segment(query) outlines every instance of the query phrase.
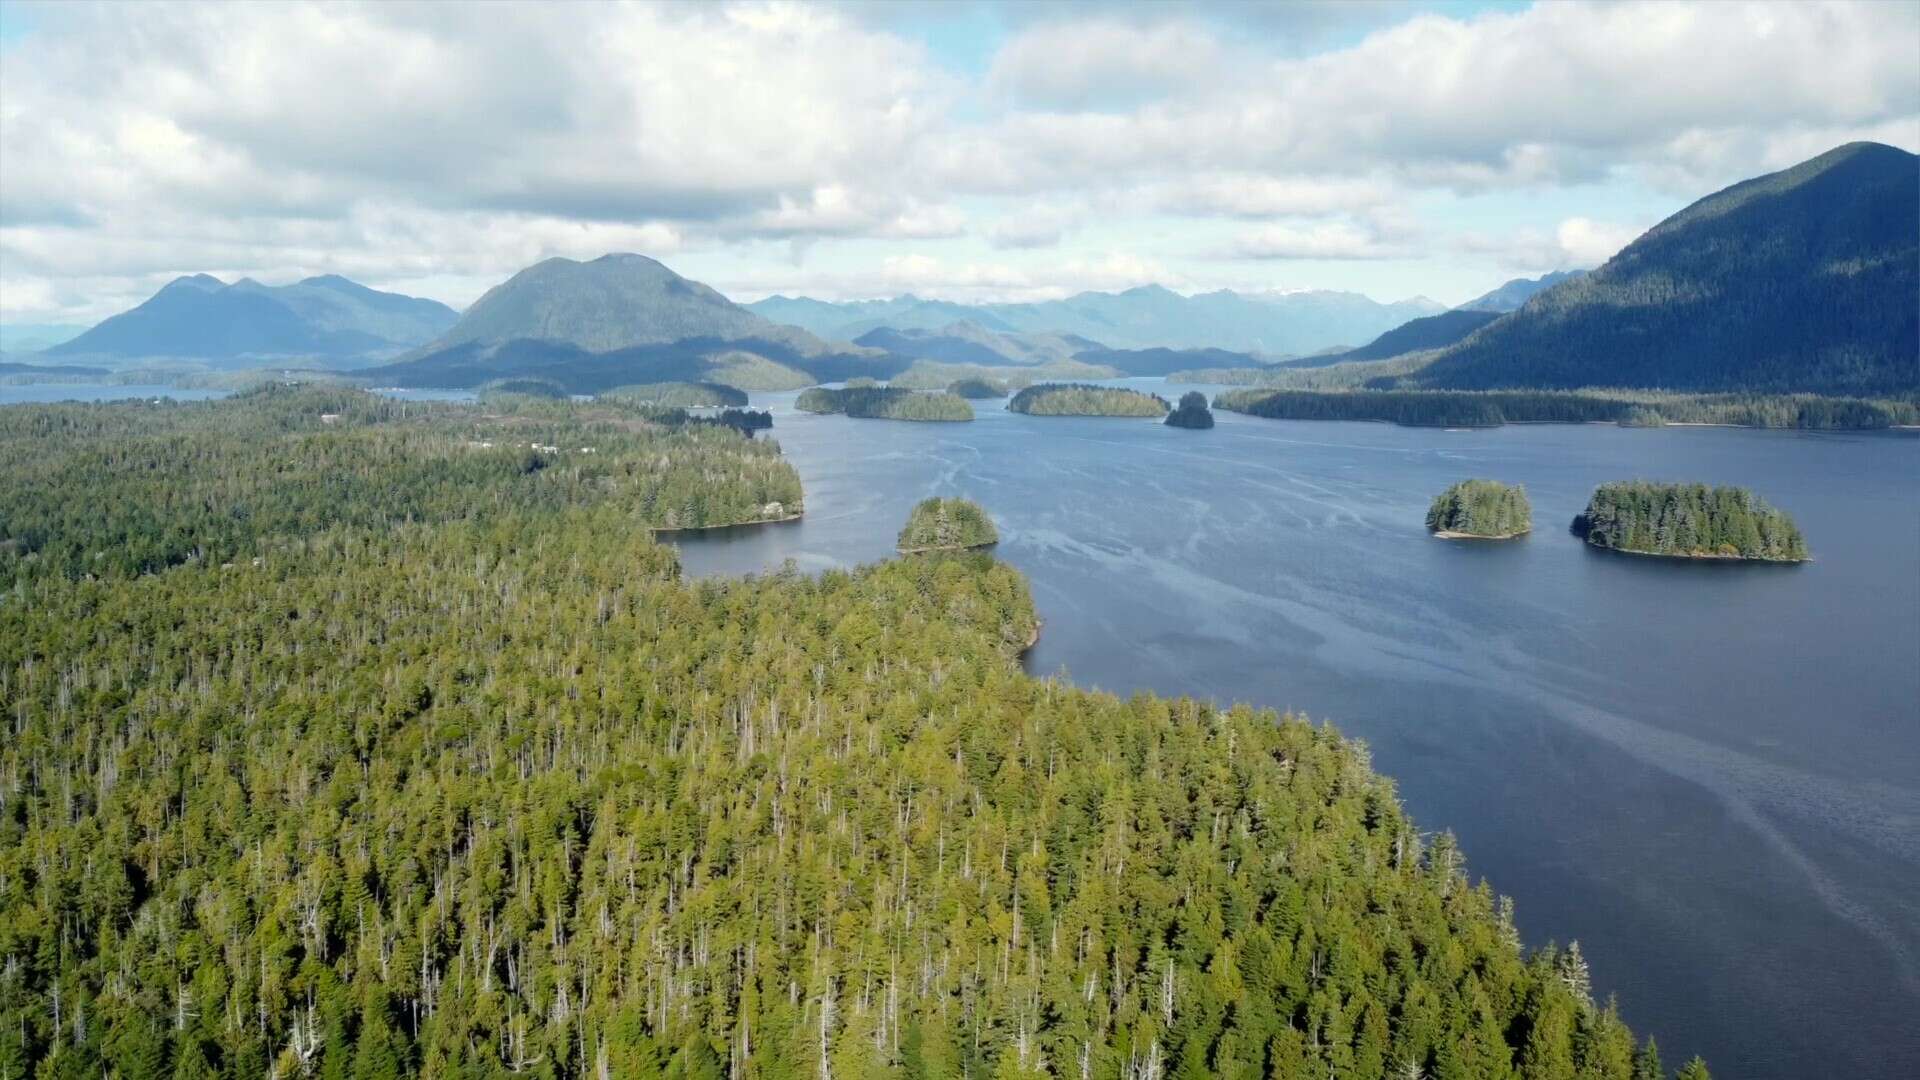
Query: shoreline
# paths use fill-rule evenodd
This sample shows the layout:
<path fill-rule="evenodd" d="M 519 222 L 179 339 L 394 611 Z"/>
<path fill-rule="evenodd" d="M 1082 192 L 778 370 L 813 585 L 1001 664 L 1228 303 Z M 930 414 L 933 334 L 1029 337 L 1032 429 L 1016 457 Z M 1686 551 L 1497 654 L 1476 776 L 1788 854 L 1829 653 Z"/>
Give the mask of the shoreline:
<path fill-rule="evenodd" d="M 1758 556 L 1745 556 L 1736 554 L 1667 552 L 1612 547 L 1596 544 L 1583 538 L 1582 542 L 1591 548 L 1600 551 L 1650 558 L 1700 562 L 1719 562 L 1758 563 L 1776 565 L 1800 565 L 1814 561 L 1811 556 L 1799 559 Z"/>
<path fill-rule="evenodd" d="M 804 511 L 799 511 L 783 517 L 755 519 L 744 521 L 696 526 L 649 526 L 650 531 L 656 534 L 663 533 L 683 533 L 709 531 L 718 529 L 737 528 L 759 525 L 785 523 L 799 520 L 803 517 Z"/>
<path fill-rule="evenodd" d="M 975 551 L 997 546 L 998 540 L 995 540 L 976 544 L 966 545 L 927 546 L 911 548 L 896 548 L 896 553 L 900 555 L 908 555 L 937 552 L 956 551 Z"/>
<path fill-rule="evenodd" d="M 1497 541 L 1514 539 L 1528 535 L 1533 531 L 1530 528 L 1516 532 L 1503 534 L 1481 534 L 1455 531 L 1451 530 L 1437 530 L 1430 532 L 1433 538 L 1444 540 L 1488 540 Z"/>

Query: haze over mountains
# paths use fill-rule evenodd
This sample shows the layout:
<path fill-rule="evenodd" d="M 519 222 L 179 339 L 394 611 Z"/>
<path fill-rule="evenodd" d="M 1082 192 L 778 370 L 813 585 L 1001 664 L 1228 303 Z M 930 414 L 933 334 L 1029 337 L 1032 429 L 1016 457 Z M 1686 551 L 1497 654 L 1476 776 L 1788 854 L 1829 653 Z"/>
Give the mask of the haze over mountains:
<path fill-rule="evenodd" d="M 374 290 L 335 275 L 312 277 L 288 286 L 266 286 L 247 278 L 230 284 L 203 273 L 175 279 L 145 302 L 43 352 L 42 356 L 124 359 L 167 357 L 225 362 L 245 359 L 360 360 L 392 355 L 444 332 L 458 317 L 452 309 L 438 302 Z"/>
<path fill-rule="evenodd" d="M 1619 387 L 1882 394 L 1920 391 L 1920 158 L 1890 146 L 1857 142 L 1704 198 L 1656 226 L 1598 269 L 1513 280 L 1451 312 L 1423 298 L 1384 305 L 1350 292 L 1179 294 L 1156 285 L 1040 303 L 970 305 L 912 297 L 840 303 L 777 296 L 743 306 L 641 254 L 546 260 L 511 276 L 458 315 L 442 304 L 376 291 L 330 275 L 279 288 L 196 275 L 176 280 L 139 306 L 37 355 L 51 360 L 109 362 L 148 357 L 183 357 L 228 364 L 291 357 L 342 365 L 397 358 L 362 373 L 377 382 L 416 386 L 472 386 L 505 376 L 540 375 L 582 392 L 630 382 L 700 379 L 755 389 L 786 389 L 862 375 L 888 379 L 917 361 L 1020 367 L 1079 360 L 1138 376 L 1209 367 L 1257 368 L 1285 359 L 1291 368 L 1394 359 L 1370 384 L 1406 388 Z"/>
<path fill-rule="evenodd" d="M 933 330 L 966 321 L 993 331 L 1076 335 L 1115 348 L 1217 348 L 1274 355 L 1295 355 L 1364 342 L 1410 319 L 1446 310 L 1444 306 L 1423 297 L 1383 304 L 1357 293 L 1330 291 L 1247 293 L 1221 290 L 1185 296 L 1156 284 L 1113 293 L 1086 292 L 1058 301 L 969 305 L 904 296 L 894 299 L 833 303 L 802 297 L 772 296 L 745 306 L 767 317 L 799 326 L 828 339 L 855 340 L 877 328 Z"/>

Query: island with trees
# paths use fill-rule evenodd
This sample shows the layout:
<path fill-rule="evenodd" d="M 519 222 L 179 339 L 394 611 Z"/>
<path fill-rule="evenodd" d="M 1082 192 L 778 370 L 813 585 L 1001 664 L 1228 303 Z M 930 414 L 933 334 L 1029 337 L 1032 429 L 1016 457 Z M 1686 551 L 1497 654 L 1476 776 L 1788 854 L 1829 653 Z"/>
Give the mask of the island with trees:
<path fill-rule="evenodd" d="M 974 420 L 973 409 L 965 398 L 944 391 L 926 392 L 890 387 L 850 385 L 840 389 L 814 387 L 802 392 L 794 402 L 797 410 L 819 414 L 841 414 L 858 418 L 945 422 Z"/>
<path fill-rule="evenodd" d="M 1191 429 L 1211 429 L 1215 422 L 1205 395 L 1198 391 L 1190 391 L 1182 394 L 1177 406 L 1166 416 L 1165 425 Z"/>
<path fill-rule="evenodd" d="M 1626 553 L 1680 558 L 1799 562 L 1810 559 L 1804 538 L 1792 518 L 1743 487 L 1635 481 L 1605 483 L 1595 490 L 1585 510 L 1574 519 L 1573 530 L 1594 547 Z"/>
<path fill-rule="evenodd" d="M 990 516 L 976 503 L 966 499 L 932 497 L 922 501 L 913 508 L 898 538 L 897 549 L 904 554 L 973 549 L 995 545 L 999 539 L 997 530 Z"/>
<path fill-rule="evenodd" d="M 1486 479 L 1470 479 L 1453 484 L 1434 499 L 1426 516 L 1426 527 L 1437 537 L 1443 539 L 1512 539 L 1531 531 L 1530 502 L 1524 487 Z"/>
<path fill-rule="evenodd" d="M 1030 386 L 1016 393 L 1008 403 L 1008 411 L 1037 416 L 1088 416 L 1161 418 L 1169 412 L 1170 406 L 1164 398 L 1134 389 L 1082 384 L 1049 383 Z"/>
<path fill-rule="evenodd" d="M 1139 692 L 1124 699 L 1023 673 L 1017 657 L 1038 623 L 1023 575 L 985 554 L 892 560 L 857 569 L 689 582 L 651 526 L 737 521 L 800 492 L 777 447 L 712 425 L 665 426 L 609 402 L 421 403 L 337 389 L 275 388 L 216 402 L 0 406 L 0 673 L 8 736 L 0 741 L 0 1075 L 8 1077 L 869 1077 L 1105 1077 L 1658 1076 L 1657 1054 L 1595 989 L 1578 945 L 1524 947 L 1511 904 L 1470 873 L 1452 834 L 1421 829 L 1361 745 L 1301 716 Z"/>
<path fill-rule="evenodd" d="M 748 393 L 736 387 L 710 382 L 662 382 L 658 383 L 624 385 L 601 393 L 598 397 L 638 404 L 685 408 L 709 408 L 744 407 L 749 403 Z"/>
<path fill-rule="evenodd" d="M 948 392 L 964 398 L 986 400 L 1005 398 L 1013 389 L 1004 381 L 980 377 L 970 377 L 956 380 L 947 387 Z"/>

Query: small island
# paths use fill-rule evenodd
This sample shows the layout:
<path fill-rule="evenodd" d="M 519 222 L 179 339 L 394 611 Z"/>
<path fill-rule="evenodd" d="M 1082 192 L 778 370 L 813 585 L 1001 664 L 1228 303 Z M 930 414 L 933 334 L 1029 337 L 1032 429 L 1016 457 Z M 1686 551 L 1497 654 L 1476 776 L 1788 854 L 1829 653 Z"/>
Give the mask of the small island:
<path fill-rule="evenodd" d="M 1177 406 L 1166 416 L 1165 425 L 1191 429 L 1211 429 L 1215 422 L 1204 393 L 1196 391 L 1190 391 L 1182 395 Z"/>
<path fill-rule="evenodd" d="M 1603 484 L 1595 490 L 1585 511 L 1574 520 L 1573 530 L 1593 546 L 1625 553 L 1696 559 L 1801 562 L 1810 559 L 1803 536 L 1792 518 L 1743 487 L 1625 481 Z"/>
<path fill-rule="evenodd" d="M 990 546 L 998 542 L 997 528 L 982 507 L 968 499 L 932 497 L 924 500 L 914 507 L 898 538 L 897 549 L 903 553 L 961 550 Z"/>
<path fill-rule="evenodd" d="M 1426 518 L 1426 525 L 1436 538 L 1501 540 L 1516 538 L 1531 531 L 1530 501 L 1523 487 L 1485 479 L 1470 479 L 1453 484 L 1433 500 Z"/>
<path fill-rule="evenodd" d="M 1009 411 L 1037 416 L 1090 416 L 1158 418 L 1166 415 L 1171 407 L 1164 398 L 1132 389 L 1081 384 L 1041 384 L 1028 387 L 1013 396 L 1007 407 Z"/>
<path fill-rule="evenodd" d="M 967 399 L 997 399 L 1006 397 L 1011 391 L 1010 385 L 1002 381 L 984 378 L 962 378 L 950 384 L 947 388 L 947 392 Z"/>
<path fill-rule="evenodd" d="M 705 382 L 661 382 L 621 386 L 601 393 L 600 398 L 620 402 L 683 408 L 718 408 L 747 406 L 749 398 L 746 392 L 731 386 Z"/>
<path fill-rule="evenodd" d="M 924 392 L 895 388 L 868 386 L 850 386 L 840 389 L 815 387 L 802 392 L 795 401 L 795 408 L 801 411 L 822 414 L 843 414 L 849 417 L 917 421 L 970 421 L 974 419 L 973 407 L 963 398 L 947 392 Z"/>

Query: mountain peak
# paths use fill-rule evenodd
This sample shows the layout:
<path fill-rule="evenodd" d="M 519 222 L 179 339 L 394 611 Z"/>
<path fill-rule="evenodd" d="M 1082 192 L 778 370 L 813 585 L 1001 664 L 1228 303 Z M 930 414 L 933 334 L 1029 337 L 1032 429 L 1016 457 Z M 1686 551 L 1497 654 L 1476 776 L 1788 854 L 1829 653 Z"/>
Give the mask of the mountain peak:
<path fill-rule="evenodd" d="M 424 348 L 421 355 L 468 343 L 493 344 L 520 339 L 567 343 L 593 353 L 700 338 L 730 341 L 753 339 L 780 341 L 799 352 L 811 354 L 826 351 L 826 344 L 804 332 L 782 327 L 736 304 L 704 284 L 688 280 L 655 259 L 635 253 L 615 252 L 584 262 L 554 256 L 519 272 L 478 299 L 445 334 Z"/>

